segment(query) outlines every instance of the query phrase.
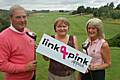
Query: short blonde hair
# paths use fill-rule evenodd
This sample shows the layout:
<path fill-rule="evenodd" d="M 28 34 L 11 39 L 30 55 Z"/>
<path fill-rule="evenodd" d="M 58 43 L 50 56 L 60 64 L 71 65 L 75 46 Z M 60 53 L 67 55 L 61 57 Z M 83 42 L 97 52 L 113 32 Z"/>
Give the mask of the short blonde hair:
<path fill-rule="evenodd" d="M 14 5 L 10 8 L 9 12 L 9 16 L 12 17 L 15 10 L 22 10 L 26 12 L 26 11 L 22 6 L 18 5 Z"/>
<path fill-rule="evenodd" d="M 57 22 L 61 22 L 68 26 L 69 29 L 70 24 L 68 20 L 64 17 L 59 17 L 55 20 L 54 25 L 54 30 L 56 33 L 56 25 L 59 23 Z"/>
<path fill-rule="evenodd" d="M 86 29 L 88 32 L 88 25 L 90 24 L 96 28 L 98 32 L 98 37 L 101 38 L 105 38 L 105 36 L 103 30 L 103 23 L 101 19 L 97 18 L 92 18 L 91 20 L 90 18 L 86 24 Z"/>

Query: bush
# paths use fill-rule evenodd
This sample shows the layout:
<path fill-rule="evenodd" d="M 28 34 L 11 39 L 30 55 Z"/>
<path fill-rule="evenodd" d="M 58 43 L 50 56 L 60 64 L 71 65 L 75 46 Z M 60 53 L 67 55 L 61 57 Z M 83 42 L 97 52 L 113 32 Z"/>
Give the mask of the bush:
<path fill-rule="evenodd" d="M 120 33 L 119 33 L 113 37 L 112 38 L 107 40 L 110 46 L 113 47 L 120 47 Z"/>
<path fill-rule="evenodd" d="M 111 13 L 111 17 L 114 19 L 120 19 L 120 10 L 115 10 Z"/>
<path fill-rule="evenodd" d="M 10 26 L 10 22 L 7 20 L 1 20 L 2 22 L 0 26 L 0 32 L 4 30 L 5 29 Z"/>
<path fill-rule="evenodd" d="M 5 29 L 10 26 L 10 22 L 8 18 L 9 14 L 8 16 L 9 12 L 5 10 L 1 10 L 0 17 L 0 32 L 4 30 Z"/>
<path fill-rule="evenodd" d="M 71 14 L 73 15 L 77 14 L 77 11 L 73 11 Z"/>

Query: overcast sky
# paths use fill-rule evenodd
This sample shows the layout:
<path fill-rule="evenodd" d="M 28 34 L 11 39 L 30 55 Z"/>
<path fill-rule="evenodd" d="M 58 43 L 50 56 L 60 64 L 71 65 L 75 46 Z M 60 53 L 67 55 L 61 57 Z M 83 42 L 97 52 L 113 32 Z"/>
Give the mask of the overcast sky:
<path fill-rule="evenodd" d="M 50 9 L 48 10 L 63 10 L 61 9 L 66 10 L 75 10 L 79 7 L 78 6 L 84 5 L 82 6 L 89 7 L 87 6 L 94 7 L 98 7 L 108 4 L 106 3 L 114 2 L 114 4 L 115 6 L 119 4 L 120 4 L 120 0 L 0 0 L 0 9 L 9 9 L 10 7 L 11 6 L 15 4 L 18 4 L 22 6 L 27 9 L 31 10 L 35 9 L 36 10 L 44 10 L 42 9 L 46 10 Z"/>

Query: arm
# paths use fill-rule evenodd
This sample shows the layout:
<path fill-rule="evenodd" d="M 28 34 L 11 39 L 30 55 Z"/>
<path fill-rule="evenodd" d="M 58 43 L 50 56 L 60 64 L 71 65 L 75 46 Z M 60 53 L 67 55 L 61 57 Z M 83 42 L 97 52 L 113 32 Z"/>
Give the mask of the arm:
<path fill-rule="evenodd" d="M 102 64 L 100 68 L 104 68 L 102 69 L 110 67 L 111 63 L 110 56 L 110 50 L 109 46 L 107 42 L 105 42 L 102 47 L 103 54 L 102 55 L 104 62 L 103 66 Z"/>
<path fill-rule="evenodd" d="M 11 62 L 10 58 L 12 57 L 10 45 L 9 47 L 6 42 L 4 42 L 6 41 L 2 39 L 2 41 L 0 38 L 0 71 L 10 73 L 18 73 L 22 72 L 31 71 L 35 69 L 36 68 L 34 68 L 36 64 L 35 65 L 36 61 L 31 62 L 24 64 L 19 64 Z"/>
<path fill-rule="evenodd" d="M 0 71 L 6 72 L 9 73 L 16 73 L 25 71 L 25 65 L 24 65 L 20 64 L 22 65 L 16 64 L 15 64 L 9 61 L 10 55 L 10 53 L 9 48 L 8 48 L 3 44 L 2 44 L 0 40 L 0 56 L 1 54 L 0 59 Z"/>

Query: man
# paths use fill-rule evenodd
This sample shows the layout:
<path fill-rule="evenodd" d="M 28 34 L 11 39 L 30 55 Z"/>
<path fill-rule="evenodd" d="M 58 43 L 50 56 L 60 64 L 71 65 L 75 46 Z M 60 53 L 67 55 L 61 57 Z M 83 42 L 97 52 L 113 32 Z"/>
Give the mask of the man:
<path fill-rule="evenodd" d="M 34 73 L 34 72 L 36 65 L 36 60 L 34 60 L 35 54 L 35 47 L 34 40 L 26 34 L 25 28 L 27 24 L 27 15 L 24 8 L 18 5 L 15 5 L 10 8 L 10 18 L 11 26 L 3 31 L 3 32 L 0 33 L 0 71 L 5 72 L 5 80 L 32 80 Z"/>

